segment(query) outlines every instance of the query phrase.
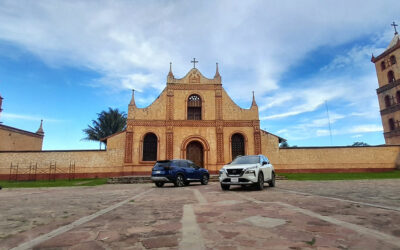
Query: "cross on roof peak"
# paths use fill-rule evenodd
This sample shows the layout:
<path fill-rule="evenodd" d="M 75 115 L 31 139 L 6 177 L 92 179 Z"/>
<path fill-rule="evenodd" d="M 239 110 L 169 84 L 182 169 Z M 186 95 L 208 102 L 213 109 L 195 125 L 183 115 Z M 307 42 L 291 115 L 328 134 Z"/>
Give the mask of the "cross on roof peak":
<path fill-rule="evenodd" d="M 193 67 L 194 68 L 196 68 L 195 64 L 199 62 L 195 60 L 197 59 L 193 58 L 194 59 L 190 62 L 194 64 Z"/>
<path fill-rule="evenodd" d="M 393 21 L 394 22 L 390 25 L 393 26 L 395 31 L 395 35 L 399 34 L 398 33 L 396 27 L 397 26 L 399 26 Z"/>

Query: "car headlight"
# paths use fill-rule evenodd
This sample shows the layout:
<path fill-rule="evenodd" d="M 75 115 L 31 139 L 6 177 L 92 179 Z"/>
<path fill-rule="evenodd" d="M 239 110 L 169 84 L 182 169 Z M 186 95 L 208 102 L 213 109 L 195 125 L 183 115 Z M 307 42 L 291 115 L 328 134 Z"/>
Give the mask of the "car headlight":
<path fill-rule="evenodd" d="M 257 167 L 256 166 L 252 166 L 254 167 L 247 168 L 245 172 L 245 174 L 254 174 L 255 176 L 255 172 Z"/>
<path fill-rule="evenodd" d="M 219 176 L 220 176 L 224 173 L 226 173 L 226 171 L 223 167 L 220 171 L 219 169 Z"/>

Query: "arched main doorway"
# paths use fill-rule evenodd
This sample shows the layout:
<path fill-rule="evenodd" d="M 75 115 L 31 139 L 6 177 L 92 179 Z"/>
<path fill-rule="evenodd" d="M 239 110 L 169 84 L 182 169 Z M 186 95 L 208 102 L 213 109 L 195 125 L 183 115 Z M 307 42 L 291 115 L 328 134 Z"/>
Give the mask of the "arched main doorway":
<path fill-rule="evenodd" d="M 232 160 L 234 160 L 237 156 L 241 156 L 245 155 L 245 140 L 242 134 L 238 133 L 236 133 L 232 135 L 231 140 L 231 148 Z"/>
<path fill-rule="evenodd" d="M 189 143 L 186 148 L 186 159 L 193 161 L 195 164 L 201 167 L 204 167 L 204 151 L 203 147 L 201 143 L 197 141 L 193 141 Z"/>

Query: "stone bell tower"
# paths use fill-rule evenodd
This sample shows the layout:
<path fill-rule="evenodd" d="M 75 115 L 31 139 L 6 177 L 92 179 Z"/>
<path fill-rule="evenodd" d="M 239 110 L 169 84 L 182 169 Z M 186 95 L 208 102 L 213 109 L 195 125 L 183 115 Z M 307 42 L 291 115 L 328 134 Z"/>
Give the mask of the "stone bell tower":
<path fill-rule="evenodd" d="M 394 36 L 389 45 L 383 53 L 376 57 L 372 56 L 371 60 L 375 65 L 379 87 L 377 90 L 378 99 L 380 108 L 381 118 L 384 130 L 384 136 L 386 144 L 391 145 L 400 145 L 400 68 L 399 64 L 400 54 L 400 38 L 396 28 L 398 25 L 394 23 L 390 24 L 394 27 Z"/>

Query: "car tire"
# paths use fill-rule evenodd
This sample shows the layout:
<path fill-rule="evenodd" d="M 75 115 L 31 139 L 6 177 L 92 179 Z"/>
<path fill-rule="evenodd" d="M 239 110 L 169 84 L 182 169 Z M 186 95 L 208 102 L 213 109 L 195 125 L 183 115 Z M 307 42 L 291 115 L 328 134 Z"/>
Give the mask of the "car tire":
<path fill-rule="evenodd" d="M 207 185 L 209 180 L 209 178 L 207 174 L 204 174 L 201 179 L 201 184 L 203 185 Z"/>
<path fill-rule="evenodd" d="M 155 182 L 155 185 L 158 187 L 163 187 L 164 186 L 164 182 Z"/>
<path fill-rule="evenodd" d="M 264 177 L 262 172 L 260 172 L 258 176 L 258 183 L 257 181 L 256 186 L 257 190 L 261 190 L 259 191 L 263 190 L 264 186 Z"/>
<path fill-rule="evenodd" d="M 178 187 L 183 187 L 185 184 L 185 179 L 183 175 L 182 174 L 178 174 L 176 177 L 176 179 L 174 183 L 175 186 Z"/>
<path fill-rule="evenodd" d="M 270 187 L 275 187 L 275 185 L 276 177 L 274 172 L 271 173 L 272 177 L 270 181 L 268 183 Z"/>
<path fill-rule="evenodd" d="M 229 190 L 230 186 L 231 185 L 225 184 L 221 184 L 221 189 L 224 190 Z"/>

